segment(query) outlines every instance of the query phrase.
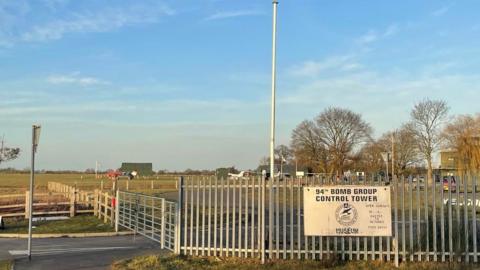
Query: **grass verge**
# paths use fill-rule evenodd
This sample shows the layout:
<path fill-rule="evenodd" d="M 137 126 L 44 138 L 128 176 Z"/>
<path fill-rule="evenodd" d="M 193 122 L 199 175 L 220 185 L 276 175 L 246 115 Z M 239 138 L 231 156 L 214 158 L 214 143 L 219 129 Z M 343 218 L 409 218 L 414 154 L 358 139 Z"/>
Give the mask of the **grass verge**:
<path fill-rule="evenodd" d="M 114 228 L 108 224 L 104 224 L 103 221 L 93 216 L 86 215 L 84 216 L 76 216 L 66 220 L 34 222 L 33 234 L 51 234 L 74 233 L 85 233 L 108 232 L 113 232 Z M 0 231 L 0 235 L 3 233 L 15 233 L 17 234 L 28 233 L 28 220 L 24 219 L 7 219 L 5 223 L 5 229 Z"/>
<path fill-rule="evenodd" d="M 112 270 L 141 270 L 145 269 L 154 270 L 246 270 L 254 269 L 263 270 L 278 270 L 282 269 L 308 270 L 321 269 L 344 270 L 385 270 L 389 269 L 412 270 L 444 270 L 479 269 L 475 266 L 468 266 L 460 264 L 436 263 L 431 262 L 402 264 L 399 268 L 395 268 L 393 264 L 379 261 L 348 261 L 350 262 L 331 260 L 316 261 L 306 260 L 290 260 L 270 262 L 263 265 L 257 260 L 247 259 L 225 258 L 203 258 L 184 256 L 172 256 L 150 255 L 148 256 L 142 256 L 116 262 L 112 266 Z"/>
<path fill-rule="evenodd" d="M 8 260 L 0 260 L 0 270 L 10 270 L 12 267 L 12 262 Z"/>

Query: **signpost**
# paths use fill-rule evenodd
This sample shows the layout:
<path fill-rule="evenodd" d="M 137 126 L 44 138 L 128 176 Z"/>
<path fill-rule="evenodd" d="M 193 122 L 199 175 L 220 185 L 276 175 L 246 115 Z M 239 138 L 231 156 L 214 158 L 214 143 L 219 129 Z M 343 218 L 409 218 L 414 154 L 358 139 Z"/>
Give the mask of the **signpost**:
<path fill-rule="evenodd" d="M 32 221 L 34 209 L 33 208 L 33 203 L 34 195 L 33 197 L 34 189 L 35 166 L 35 153 L 36 153 L 39 141 L 41 127 L 38 125 L 33 125 L 32 128 L 32 142 L 31 165 L 30 185 L 29 202 L 29 215 L 28 238 L 28 247 L 27 254 L 30 261 L 31 257 L 32 237 Z"/>
<path fill-rule="evenodd" d="M 348 186 L 303 187 L 304 203 L 304 230 L 306 236 L 392 236 L 391 211 L 390 186 Z"/>

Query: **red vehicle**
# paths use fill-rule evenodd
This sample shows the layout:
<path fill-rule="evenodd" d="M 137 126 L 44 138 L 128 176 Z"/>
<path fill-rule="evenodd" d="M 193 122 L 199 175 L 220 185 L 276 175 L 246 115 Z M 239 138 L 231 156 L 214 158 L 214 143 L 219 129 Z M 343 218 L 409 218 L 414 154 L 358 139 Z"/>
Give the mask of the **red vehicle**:
<path fill-rule="evenodd" d="M 455 192 L 456 190 L 456 182 L 455 177 L 451 176 L 445 176 L 443 179 L 443 189 L 444 191 L 448 191 L 449 189 L 449 178 L 450 180 L 451 192 Z"/>
<path fill-rule="evenodd" d="M 118 171 L 111 170 L 107 172 L 106 176 L 111 179 L 117 179 L 118 177 L 123 175 L 123 173 L 117 170 Z"/>
<path fill-rule="evenodd" d="M 119 171 L 117 170 L 109 170 L 106 175 L 108 178 L 114 180 L 119 178 L 120 177 L 126 177 L 130 180 L 134 179 L 138 174 L 137 171 L 127 172 L 129 173 Z"/>

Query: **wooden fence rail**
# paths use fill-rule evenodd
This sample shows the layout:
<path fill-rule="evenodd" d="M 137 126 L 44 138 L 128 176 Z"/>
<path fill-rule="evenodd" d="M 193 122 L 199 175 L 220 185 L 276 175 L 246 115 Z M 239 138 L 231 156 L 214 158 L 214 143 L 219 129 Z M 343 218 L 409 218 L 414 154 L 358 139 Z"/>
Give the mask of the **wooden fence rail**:
<path fill-rule="evenodd" d="M 116 220 L 116 206 L 118 201 L 115 194 L 111 191 L 104 191 L 100 189 L 95 189 L 91 191 L 80 190 L 78 187 L 56 182 L 47 182 L 48 193 L 34 193 L 34 202 L 33 206 L 34 210 L 33 215 L 36 216 L 59 215 L 67 215 L 72 217 L 79 213 L 91 213 L 99 219 L 106 223 L 114 224 Z M 26 191 L 25 194 L 3 195 L 0 199 L 4 198 L 6 199 L 19 198 L 13 204 L 5 205 L 0 205 L 0 216 L 5 217 L 23 217 L 28 218 L 30 210 L 29 207 L 29 191 Z M 50 210 L 49 206 L 55 207 L 60 206 L 55 210 Z M 154 188 L 154 183 L 149 186 Z"/>
<path fill-rule="evenodd" d="M 109 223 L 113 225 L 115 219 L 115 209 L 116 199 L 114 195 L 112 195 L 108 192 L 103 192 L 97 189 L 94 192 L 94 201 L 93 205 L 94 209 L 93 211 L 94 215 L 100 219 L 104 218 L 103 219 L 104 223 Z"/>
<path fill-rule="evenodd" d="M 33 207 L 34 209 L 33 216 L 60 215 L 68 215 L 72 217 L 79 213 L 93 213 L 93 204 L 94 200 L 92 192 L 88 192 L 82 191 L 77 188 L 59 183 L 53 182 L 48 182 L 48 193 L 34 193 L 34 200 Z M 0 205 L 0 216 L 5 217 L 23 217 L 28 218 L 30 213 L 29 200 L 30 200 L 29 191 L 27 191 L 23 194 L 0 195 L 0 199 L 8 199 L 6 200 L 19 199 L 13 204 Z M 56 207 L 60 205 L 60 209 L 50 210 L 52 208 Z"/>
<path fill-rule="evenodd" d="M 118 179 L 116 183 L 118 188 L 121 190 L 132 191 L 157 190 L 175 190 L 178 188 L 175 179 L 170 180 L 146 180 L 136 179 L 132 180 Z M 91 182 L 93 181 L 80 181 L 76 183 L 76 186 L 82 189 L 87 190 L 87 189 L 92 191 L 95 189 L 99 189 L 103 191 L 112 190 L 114 189 L 114 181 L 109 179 Z"/>
<path fill-rule="evenodd" d="M 94 214 L 93 215 L 101 219 L 106 223 L 110 222 L 112 225 L 115 220 L 115 206 L 116 200 L 114 195 L 107 191 L 103 191 L 100 189 L 96 189 L 92 192 L 93 191 L 83 191 L 71 186 L 60 183 L 54 182 L 49 182 L 48 185 L 49 190 L 60 193 L 64 194 L 64 196 L 77 203 L 81 203 L 94 209 L 90 211 Z"/>

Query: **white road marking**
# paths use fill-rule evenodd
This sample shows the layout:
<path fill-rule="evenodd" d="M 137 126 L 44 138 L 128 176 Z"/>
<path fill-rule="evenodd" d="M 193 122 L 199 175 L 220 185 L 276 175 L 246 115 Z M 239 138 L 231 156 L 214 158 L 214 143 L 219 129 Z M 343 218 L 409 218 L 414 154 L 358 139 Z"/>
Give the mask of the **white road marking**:
<path fill-rule="evenodd" d="M 56 245 L 46 244 L 40 245 L 34 244 L 33 247 L 34 248 L 50 247 L 68 247 L 72 245 Z"/>
<path fill-rule="evenodd" d="M 71 253 L 80 252 L 101 251 L 109 250 L 128 249 L 133 249 L 137 247 L 94 247 L 92 248 L 78 248 L 56 249 L 43 249 L 37 250 L 39 249 L 34 249 L 31 254 L 44 255 L 52 254 Z M 10 255 L 27 255 L 27 250 L 9 250 Z"/>
<path fill-rule="evenodd" d="M 26 250 L 11 250 L 9 251 L 10 255 L 27 255 L 28 251 Z"/>

